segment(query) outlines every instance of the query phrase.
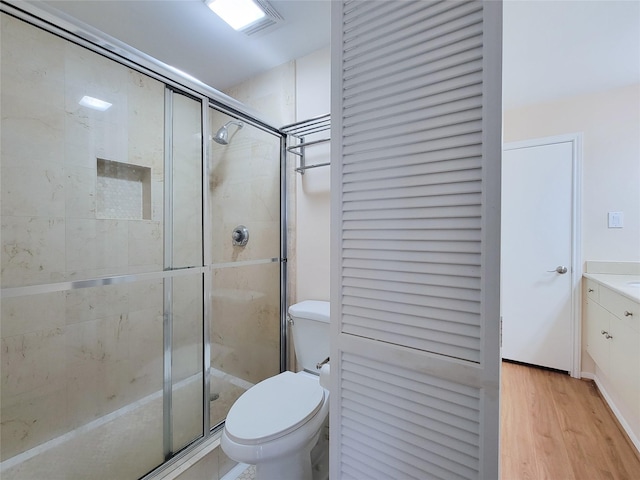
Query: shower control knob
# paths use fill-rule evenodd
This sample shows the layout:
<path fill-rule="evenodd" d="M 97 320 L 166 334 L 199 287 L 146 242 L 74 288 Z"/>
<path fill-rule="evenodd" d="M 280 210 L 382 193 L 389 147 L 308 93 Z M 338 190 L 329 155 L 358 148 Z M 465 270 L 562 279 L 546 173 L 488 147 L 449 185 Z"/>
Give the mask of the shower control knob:
<path fill-rule="evenodd" d="M 249 233 L 247 227 L 243 225 L 238 225 L 240 226 L 235 227 L 232 233 L 232 244 L 235 246 L 245 246 L 248 242 L 249 237 Z"/>

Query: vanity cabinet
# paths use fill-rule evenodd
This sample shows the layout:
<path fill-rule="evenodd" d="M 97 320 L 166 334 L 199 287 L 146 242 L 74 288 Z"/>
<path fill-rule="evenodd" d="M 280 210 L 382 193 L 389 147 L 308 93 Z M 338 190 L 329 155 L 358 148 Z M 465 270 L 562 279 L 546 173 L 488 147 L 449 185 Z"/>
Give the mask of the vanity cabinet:
<path fill-rule="evenodd" d="M 587 351 L 595 362 L 603 372 L 607 375 L 609 374 L 609 362 L 610 347 L 612 338 L 607 338 L 606 334 L 613 337 L 610 333 L 610 324 L 609 313 L 597 303 L 592 300 L 587 300 L 586 307 L 586 313 Z"/>
<path fill-rule="evenodd" d="M 608 394 L 621 404 L 616 406 L 621 413 L 629 413 L 625 420 L 635 429 L 640 429 L 640 304 L 590 279 L 584 279 L 585 319 L 587 350 L 599 368 L 602 379 L 611 390 Z"/>

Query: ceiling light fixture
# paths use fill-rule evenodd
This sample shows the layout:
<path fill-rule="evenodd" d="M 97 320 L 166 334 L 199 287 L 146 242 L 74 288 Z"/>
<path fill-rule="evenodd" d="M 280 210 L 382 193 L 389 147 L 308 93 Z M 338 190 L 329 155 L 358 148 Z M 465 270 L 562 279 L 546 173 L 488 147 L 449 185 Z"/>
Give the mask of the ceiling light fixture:
<path fill-rule="evenodd" d="M 252 0 L 210 0 L 206 2 L 208 7 L 233 28 L 236 30 L 240 30 L 258 21 L 266 16 L 265 12 Z"/>
<path fill-rule="evenodd" d="M 113 105 L 110 103 L 93 97 L 87 96 L 83 96 L 79 103 L 81 105 L 95 110 L 104 111 L 110 108 Z"/>

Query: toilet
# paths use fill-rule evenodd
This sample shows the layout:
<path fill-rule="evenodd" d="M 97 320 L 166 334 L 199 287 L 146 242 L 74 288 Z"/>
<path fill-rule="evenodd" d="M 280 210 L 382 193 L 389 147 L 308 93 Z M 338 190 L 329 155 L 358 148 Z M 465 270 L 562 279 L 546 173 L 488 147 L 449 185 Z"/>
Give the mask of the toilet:
<path fill-rule="evenodd" d="M 231 408 L 227 416 L 221 440 L 222 450 L 234 461 L 256 465 L 256 480 L 313 480 L 313 459 L 329 454 L 325 452 L 318 453 L 319 447 L 327 448 L 325 430 L 328 424 L 329 393 L 320 383 L 319 366 L 329 355 L 329 302 L 308 300 L 291 306 L 288 309 L 297 361 L 304 370 L 297 373 L 286 371 L 256 384 L 238 398 Z"/>

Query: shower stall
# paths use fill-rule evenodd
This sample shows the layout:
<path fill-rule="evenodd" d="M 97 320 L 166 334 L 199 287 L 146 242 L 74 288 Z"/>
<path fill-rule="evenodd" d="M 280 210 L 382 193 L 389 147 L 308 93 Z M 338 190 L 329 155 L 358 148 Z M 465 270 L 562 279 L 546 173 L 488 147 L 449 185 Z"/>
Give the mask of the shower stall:
<path fill-rule="evenodd" d="M 286 281 L 285 140 L 283 134 L 231 99 L 109 39 L 99 40 L 44 12 L 23 11 L 14 5 L 2 4 L 1 21 L 1 275 L 1 366 L 0 414 L 1 444 L 0 475 L 3 479 L 74 478 L 136 479 L 147 475 L 189 448 L 212 438 L 235 399 L 249 387 L 286 367 Z"/>

